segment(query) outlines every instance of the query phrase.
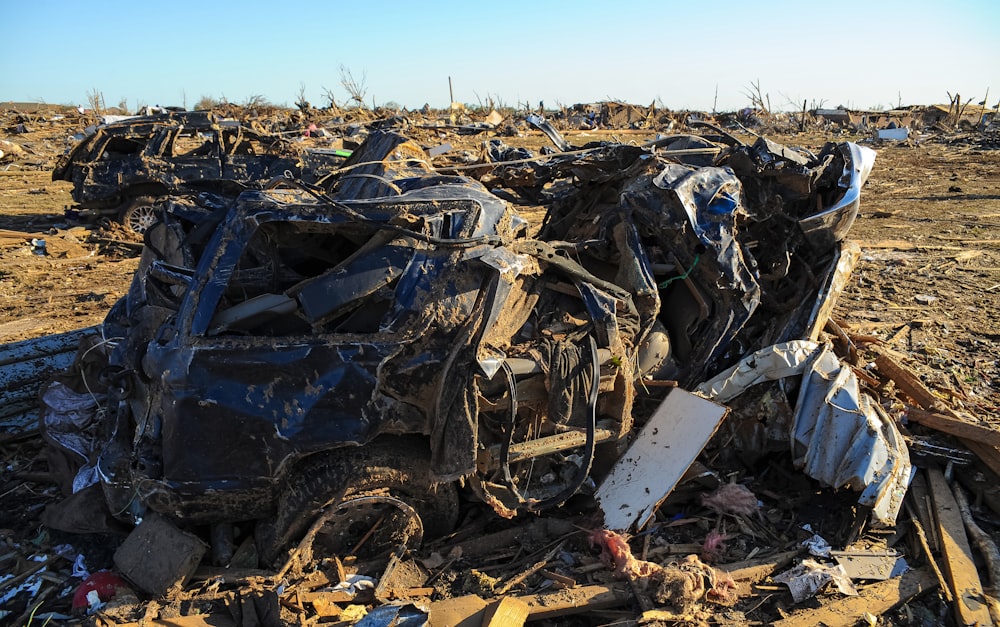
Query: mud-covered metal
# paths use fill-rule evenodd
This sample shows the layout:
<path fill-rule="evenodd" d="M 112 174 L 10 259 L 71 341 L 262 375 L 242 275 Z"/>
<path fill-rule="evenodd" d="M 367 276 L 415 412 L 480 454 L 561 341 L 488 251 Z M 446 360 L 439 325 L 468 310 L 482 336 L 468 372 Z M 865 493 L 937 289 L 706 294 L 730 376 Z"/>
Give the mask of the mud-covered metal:
<path fill-rule="evenodd" d="M 157 202 L 166 196 L 191 195 L 207 192 L 235 195 L 247 188 L 261 187 L 268 179 L 288 171 L 307 180 L 316 180 L 344 160 L 330 151 L 303 151 L 280 137 L 261 134 L 235 121 L 220 119 L 211 112 L 197 111 L 128 118 L 94 127 L 75 146 L 60 157 L 53 172 L 53 179 L 73 182 L 72 197 L 83 214 L 112 216 L 135 228 L 144 229 L 153 213 L 164 208 Z M 136 210 L 140 212 L 140 219 L 129 219 Z"/>
<path fill-rule="evenodd" d="M 640 379 L 669 379 L 691 388 L 762 347 L 815 334 L 851 267 L 844 260 L 843 230 L 857 211 L 856 194 L 867 171 L 850 145 L 828 145 L 817 156 L 762 140 L 750 147 L 720 135 L 672 135 L 643 146 L 603 143 L 536 157 L 522 150 L 513 162 L 494 162 L 510 152 L 498 144 L 485 145 L 479 162 L 432 168 L 423 148 L 400 134 L 375 130 L 343 165 L 315 185 L 282 178 L 227 205 L 216 200 L 176 201 L 146 236 L 146 246 L 132 288 L 105 321 L 104 334 L 112 348 L 104 379 L 108 395 L 107 438 L 97 466 L 111 511 L 136 518 L 149 508 L 196 524 L 259 520 L 258 541 L 271 556 L 318 514 L 324 502 L 336 503 L 350 487 L 300 503 L 293 496 L 323 492 L 307 480 L 315 468 L 338 468 L 387 438 L 406 436 L 428 477 L 422 486 L 461 484 L 504 516 L 560 505 L 588 482 L 593 469 L 608 468 L 648 415 L 632 411 Z M 521 205 L 547 208 L 544 224 L 534 237 L 517 211 Z"/>

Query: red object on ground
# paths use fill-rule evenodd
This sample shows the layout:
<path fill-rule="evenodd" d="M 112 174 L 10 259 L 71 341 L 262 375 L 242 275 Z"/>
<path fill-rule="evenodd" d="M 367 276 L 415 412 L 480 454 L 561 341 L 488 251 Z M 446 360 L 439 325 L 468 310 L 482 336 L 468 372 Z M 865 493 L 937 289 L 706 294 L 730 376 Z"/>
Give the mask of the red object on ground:
<path fill-rule="evenodd" d="M 102 602 L 108 601 L 115 596 L 119 588 L 128 588 L 128 584 L 119 576 L 107 570 L 93 573 L 83 581 L 74 593 L 72 604 L 74 610 L 89 608 L 87 596 L 90 591 L 97 591 L 99 597 Z"/>

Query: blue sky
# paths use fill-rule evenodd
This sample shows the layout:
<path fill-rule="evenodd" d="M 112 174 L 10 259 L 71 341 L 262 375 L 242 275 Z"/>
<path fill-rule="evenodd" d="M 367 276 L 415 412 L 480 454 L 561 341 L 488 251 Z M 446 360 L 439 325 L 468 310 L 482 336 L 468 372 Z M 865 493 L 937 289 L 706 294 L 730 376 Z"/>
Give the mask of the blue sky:
<path fill-rule="evenodd" d="M 643 104 L 657 101 L 668 108 L 711 110 L 716 97 L 719 111 L 747 106 L 749 84 L 758 82 L 774 109 L 798 108 L 803 103 L 860 108 L 946 102 L 948 91 L 981 100 L 989 86 L 991 105 L 1000 99 L 1000 2 L 981 0 L 859 2 L 854 0 L 742 1 L 556 2 L 511 0 L 448 2 L 409 2 L 382 0 L 294 2 L 133 1 L 0 0 L 4 26 L 4 50 L 0 57 L 0 101 L 40 101 L 63 104 L 86 103 L 88 94 L 99 89 L 107 103 L 193 105 L 204 95 L 240 103 L 257 94 L 277 104 L 294 103 L 302 85 L 311 103 L 323 106 L 327 89 L 342 103 L 349 97 L 339 81 L 342 65 L 367 87 L 367 102 L 440 107 L 448 105 L 448 76 L 453 80 L 455 100 L 474 104 L 491 98 L 506 105 L 544 101 L 547 106 L 614 99 Z"/>

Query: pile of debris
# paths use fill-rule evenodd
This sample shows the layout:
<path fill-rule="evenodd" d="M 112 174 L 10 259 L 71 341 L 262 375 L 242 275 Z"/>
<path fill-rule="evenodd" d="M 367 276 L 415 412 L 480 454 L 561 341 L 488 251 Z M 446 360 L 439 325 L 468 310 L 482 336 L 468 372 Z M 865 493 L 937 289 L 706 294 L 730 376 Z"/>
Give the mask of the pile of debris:
<path fill-rule="evenodd" d="M 909 446 L 886 395 L 891 382 L 914 404 L 907 415 L 942 431 L 975 427 L 927 394 L 885 350 L 870 364 L 858 350 L 866 345 L 829 318 L 860 251 L 847 239 L 875 153 L 851 143 L 829 144 L 816 154 L 761 139 L 750 145 L 709 124 L 707 133 L 670 135 L 640 146 L 605 142 L 573 146 L 543 118 L 528 120 L 557 146 L 538 155 L 491 138 L 478 154 L 433 156 L 413 139 L 387 129 L 372 129 L 344 163 L 316 182 L 283 177 L 220 206 L 202 196 L 169 198 L 146 230 L 142 260 L 128 295 L 113 307 L 99 332 L 82 340 L 72 367 L 42 385 L 40 422 L 51 469 L 67 496 L 42 514 L 50 533 L 125 535 L 110 558 L 64 546 L 0 584 L 0 604 L 21 622 L 86 613 L 107 624 L 225 615 L 238 625 L 337 622 L 345 624 L 515 624 L 585 612 L 594 625 L 627 618 L 641 623 L 781 620 L 779 624 L 846 624 L 887 611 L 944 582 L 960 621 L 990 622 L 953 500 L 965 498 L 935 469 L 926 473 L 933 502 L 913 494 Z M 837 591 L 817 610 L 795 609 L 831 584 Z M 930 466 L 954 454 L 924 446 L 921 453 Z M 905 504 L 912 509 L 913 535 L 895 523 Z M 72 576 L 82 579 L 70 607 L 63 586 Z M 789 500 L 789 485 L 826 487 Z M 537 232 L 521 215 L 545 210 Z M 909 571 L 903 553 L 931 564 Z M 933 566 L 935 553 L 948 561 L 944 575 Z M 25 345 L 11 349 L 11 362 L 21 363 Z M 74 561 L 71 576 L 56 554 Z"/>
<path fill-rule="evenodd" d="M 3 132 L 5 138 L 0 140 L 0 166 L 4 171 L 17 170 L 51 170 L 57 156 L 72 144 L 69 140 L 70 129 L 77 128 L 82 117 L 70 108 L 64 108 L 68 110 L 54 110 L 41 112 L 7 111 L 0 109 L 0 128 Z"/>

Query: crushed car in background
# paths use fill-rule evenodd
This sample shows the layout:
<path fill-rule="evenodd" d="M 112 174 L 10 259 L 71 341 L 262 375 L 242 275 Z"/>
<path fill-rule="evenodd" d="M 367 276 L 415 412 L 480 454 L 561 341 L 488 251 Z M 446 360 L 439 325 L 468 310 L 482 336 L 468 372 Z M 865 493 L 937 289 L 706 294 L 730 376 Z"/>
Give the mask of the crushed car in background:
<path fill-rule="evenodd" d="M 282 137 L 258 133 L 237 121 L 222 119 L 207 111 L 169 113 L 139 117 L 127 117 L 89 128 L 85 136 L 59 159 L 53 172 L 53 179 L 73 182 L 72 197 L 79 207 L 73 210 L 81 217 L 106 217 L 117 220 L 133 231 L 140 234 L 153 223 L 169 197 L 198 195 L 203 192 L 234 197 L 247 188 L 259 188 L 270 178 L 289 172 L 308 181 L 314 181 L 331 170 L 343 160 L 343 152 L 334 150 L 303 150 Z"/>

